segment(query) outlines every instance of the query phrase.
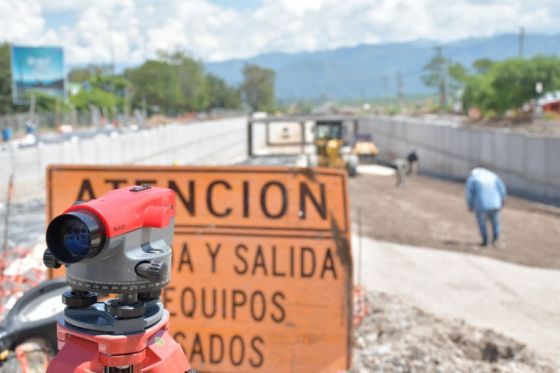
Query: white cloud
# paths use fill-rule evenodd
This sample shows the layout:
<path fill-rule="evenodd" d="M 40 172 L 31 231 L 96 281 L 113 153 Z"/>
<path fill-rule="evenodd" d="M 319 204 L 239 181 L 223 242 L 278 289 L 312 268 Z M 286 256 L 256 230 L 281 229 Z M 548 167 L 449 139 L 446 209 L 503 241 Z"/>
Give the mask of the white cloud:
<path fill-rule="evenodd" d="M 25 42 L 30 34 L 37 34 L 44 31 L 45 24 L 43 19 L 40 15 L 40 5 L 37 1 L 31 0 L 23 0 L 21 1 L 0 1 L 0 40 L 6 40 L 16 42 Z"/>
<path fill-rule="evenodd" d="M 505 32 L 514 32 L 522 25 L 530 32 L 559 32 L 560 11 L 556 10 L 557 0 L 455 0 L 265 0 L 257 9 L 239 11 L 221 8 L 207 0 L 90 0 L 74 1 L 52 0 L 0 0 L 0 40 L 36 45 L 57 44 L 64 46 L 68 61 L 72 63 L 109 63 L 113 55 L 118 63 L 133 64 L 155 54 L 157 50 L 185 49 L 199 58 L 214 60 L 249 56 L 259 53 L 277 51 L 294 51 L 327 49 L 363 43 L 377 43 L 423 39 L 447 41 L 473 36 L 482 36 Z M 57 19 L 72 17 L 71 22 L 66 19 L 57 26 Z"/>

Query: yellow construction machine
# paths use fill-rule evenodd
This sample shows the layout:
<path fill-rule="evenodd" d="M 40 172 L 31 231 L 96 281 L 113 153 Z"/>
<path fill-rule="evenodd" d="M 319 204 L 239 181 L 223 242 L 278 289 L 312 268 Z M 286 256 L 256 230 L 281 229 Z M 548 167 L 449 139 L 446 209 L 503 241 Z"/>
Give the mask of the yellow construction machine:
<path fill-rule="evenodd" d="M 378 155 L 379 151 L 370 134 L 356 134 L 354 140 L 353 153 L 357 155 L 359 159 L 359 163 L 373 163 L 374 159 Z"/>
<path fill-rule="evenodd" d="M 352 148 L 344 141 L 344 130 L 343 121 L 339 120 L 323 120 L 316 121 L 314 129 L 314 140 L 316 151 L 317 160 L 316 161 L 318 166 L 346 169 L 349 176 L 353 177 L 357 174 L 358 156 L 354 154 Z"/>

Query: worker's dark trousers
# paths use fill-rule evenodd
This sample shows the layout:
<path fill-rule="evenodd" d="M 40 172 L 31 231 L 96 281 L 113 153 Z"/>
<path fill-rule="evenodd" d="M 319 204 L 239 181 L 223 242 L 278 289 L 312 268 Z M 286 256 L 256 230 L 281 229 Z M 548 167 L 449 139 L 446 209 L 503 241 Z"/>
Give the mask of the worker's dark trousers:
<path fill-rule="evenodd" d="M 482 211 L 476 212 L 476 216 L 483 244 L 485 245 L 488 243 L 487 226 L 486 227 L 488 219 L 492 226 L 493 238 L 493 242 L 495 242 L 499 239 L 500 233 L 500 221 L 499 216 L 500 210 L 496 209 L 497 210 L 492 210 Z"/>

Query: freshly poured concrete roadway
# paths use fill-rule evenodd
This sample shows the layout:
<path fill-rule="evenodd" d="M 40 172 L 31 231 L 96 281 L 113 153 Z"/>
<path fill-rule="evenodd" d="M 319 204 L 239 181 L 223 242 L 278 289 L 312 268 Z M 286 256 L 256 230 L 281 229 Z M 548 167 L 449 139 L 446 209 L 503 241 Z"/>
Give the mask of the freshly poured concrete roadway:
<path fill-rule="evenodd" d="M 369 290 L 380 291 L 399 296 L 404 300 L 422 309 L 441 317 L 462 319 L 471 325 L 492 329 L 526 344 L 538 354 L 553 359 L 560 370 L 560 270 L 553 270 L 534 268 L 508 263 L 485 257 L 403 245 L 377 241 L 362 237 L 362 284 Z M 353 242 L 355 277 L 359 274 L 359 239 L 354 235 Z"/>

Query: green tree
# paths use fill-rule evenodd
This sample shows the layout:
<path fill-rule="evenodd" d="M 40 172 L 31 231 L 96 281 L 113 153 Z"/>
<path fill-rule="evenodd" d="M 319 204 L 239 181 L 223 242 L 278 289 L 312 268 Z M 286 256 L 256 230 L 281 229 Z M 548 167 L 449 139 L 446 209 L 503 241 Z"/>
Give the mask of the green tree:
<path fill-rule="evenodd" d="M 448 64 L 448 74 L 449 78 L 447 82 L 450 90 L 455 91 L 462 88 L 468 76 L 467 70 L 462 64 L 450 61 Z"/>
<path fill-rule="evenodd" d="M 521 59 L 513 58 L 483 66 L 477 70 L 477 74 L 469 76 L 466 80 L 463 102 L 465 108 L 476 107 L 486 112 L 494 112 L 498 115 L 502 115 L 509 110 L 516 109 L 538 96 L 535 90 L 537 82 L 543 84 L 545 91 L 552 91 L 560 89 L 560 59 L 556 57 L 537 56 L 531 59 Z"/>
<path fill-rule="evenodd" d="M 160 53 L 157 60 L 149 60 L 137 68 L 127 70 L 125 74 L 133 84 L 135 93 L 133 101 L 136 106 L 140 106 L 144 98 L 150 106 L 157 105 L 163 111 L 169 114 L 176 114 L 187 111 L 201 111 L 207 109 L 210 99 L 208 94 L 207 81 L 202 65 L 182 52 Z"/>
<path fill-rule="evenodd" d="M 121 112 L 126 111 L 125 107 L 128 103 L 125 100 L 127 96 L 127 90 L 131 90 L 132 86 L 130 82 L 125 77 L 116 75 L 92 75 L 84 82 L 84 88 L 80 90 L 77 94 L 70 97 L 70 102 L 79 110 L 89 110 L 90 105 L 105 109 L 110 113 Z"/>
<path fill-rule="evenodd" d="M 447 72 L 446 72 L 448 61 L 442 54 L 438 49 L 438 53 L 423 67 L 424 73 L 421 78 L 424 83 L 428 86 L 434 88 L 438 90 L 440 97 L 440 107 L 446 106 L 446 97 L 447 93 L 446 86 L 446 78 Z"/>
<path fill-rule="evenodd" d="M 179 106 L 185 110 L 192 111 L 202 111 L 206 109 L 208 105 L 209 99 L 206 83 L 206 78 L 202 64 L 186 55 L 184 52 L 178 51 L 173 53 L 160 53 L 160 57 L 171 65 L 172 72 L 178 86 L 179 98 Z"/>
<path fill-rule="evenodd" d="M 178 100 L 173 96 L 178 95 L 176 84 L 173 84 L 174 80 L 172 75 L 165 62 L 157 60 L 148 60 L 140 66 L 136 68 L 127 70 L 125 74 L 130 80 L 134 86 L 136 94 L 134 95 L 133 102 L 135 106 L 140 107 L 144 99 L 152 106 L 158 106 L 167 112 L 174 108 Z"/>
<path fill-rule="evenodd" d="M 48 112 L 67 111 L 68 107 L 63 98 L 57 97 L 38 91 L 33 93 L 35 96 L 36 102 L 35 107 L 37 112 Z"/>
<path fill-rule="evenodd" d="M 8 114 L 17 110 L 12 104 L 12 91 L 11 72 L 10 49 L 10 44 L 4 43 L 0 45 L 0 114 Z"/>
<path fill-rule="evenodd" d="M 112 114 L 114 114 L 114 110 L 122 104 L 117 96 L 111 93 L 98 88 L 93 88 L 87 89 L 80 90 L 77 94 L 70 97 L 70 102 L 79 110 L 89 110 L 89 106 L 93 105 L 99 108 L 103 108 L 108 110 Z"/>
<path fill-rule="evenodd" d="M 492 75 L 473 75 L 467 77 L 462 100 L 464 109 L 467 110 L 472 107 L 476 107 L 486 113 L 493 111 L 496 106 L 496 96 L 495 91 L 492 85 L 493 79 Z"/>
<path fill-rule="evenodd" d="M 263 68 L 256 65 L 248 64 L 244 67 L 243 72 L 244 80 L 241 87 L 241 91 L 248 106 L 254 111 L 272 111 L 275 107 L 275 72 L 270 69 Z"/>
<path fill-rule="evenodd" d="M 482 59 L 477 59 L 473 64 L 473 66 L 475 70 L 478 74 L 485 74 L 490 71 L 494 63 L 493 61 L 487 58 L 480 58 Z"/>
<path fill-rule="evenodd" d="M 104 65 L 89 65 L 85 67 L 80 67 L 72 69 L 68 74 L 68 81 L 76 83 L 81 83 L 89 80 L 95 77 L 100 76 L 106 76 L 110 75 L 111 70 L 110 66 Z"/>
<path fill-rule="evenodd" d="M 239 109 L 241 106 L 241 96 L 239 90 L 229 87 L 224 80 L 212 74 L 208 74 L 206 78 L 207 89 L 209 98 L 208 109 L 220 108 L 235 109 Z"/>
<path fill-rule="evenodd" d="M 100 89 L 106 92 L 112 93 L 119 97 L 124 98 L 127 89 L 131 89 L 132 85 L 130 81 L 123 76 L 115 75 L 99 75 L 95 76 L 89 80 L 89 84 L 91 87 Z"/>
<path fill-rule="evenodd" d="M 493 71 L 494 75 L 492 85 L 497 95 L 496 104 L 496 111 L 499 113 L 505 113 L 508 109 L 517 108 L 528 101 L 537 97 L 535 87 L 538 81 L 543 84 L 545 90 L 550 91 L 559 89 L 560 69 L 560 62 L 558 58 L 554 57 L 549 57 L 539 56 L 528 60 L 520 59 L 511 59 L 503 61 L 496 65 Z"/>
<path fill-rule="evenodd" d="M 432 58 L 423 68 L 424 72 L 421 78 L 424 83 L 428 86 L 437 89 L 440 97 L 440 107 L 442 108 L 446 106 L 448 102 L 447 96 L 450 90 L 456 90 L 462 87 L 467 77 L 467 70 L 459 63 L 454 62 L 444 56 L 439 49 L 436 54 Z"/>

